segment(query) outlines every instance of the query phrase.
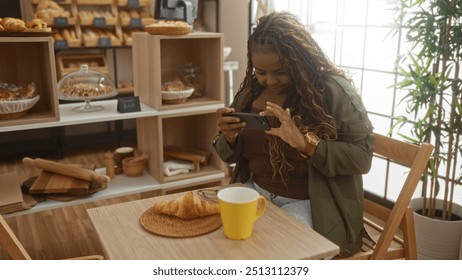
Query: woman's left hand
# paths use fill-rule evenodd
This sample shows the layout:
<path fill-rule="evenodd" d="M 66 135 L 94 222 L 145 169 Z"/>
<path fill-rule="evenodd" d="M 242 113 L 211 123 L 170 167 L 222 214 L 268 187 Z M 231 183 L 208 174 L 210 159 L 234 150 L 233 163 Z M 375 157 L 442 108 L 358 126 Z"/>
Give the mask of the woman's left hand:
<path fill-rule="evenodd" d="M 278 118 L 281 124 L 279 128 L 271 128 L 270 130 L 264 131 L 268 134 L 280 137 L 284 141 L 294 148 L 299 149 L 303 148 L 305 144 L 304 136 L 299 130 L 292 119 L 290 110 L 288 107 L 285 111 L 281 106 L 271 102 L 266 102 L 266 109 L 259 114 L 262 116 L 274 116 Z"/>

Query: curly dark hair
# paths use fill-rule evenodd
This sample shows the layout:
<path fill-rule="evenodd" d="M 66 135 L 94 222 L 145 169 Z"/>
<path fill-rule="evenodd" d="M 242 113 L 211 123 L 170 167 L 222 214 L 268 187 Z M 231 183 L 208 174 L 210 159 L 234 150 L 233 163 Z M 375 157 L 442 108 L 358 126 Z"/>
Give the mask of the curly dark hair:
<path fill-rule="evenodd" d="M 257 25 L 254 29 L 248 41 L 247 52 L 248 61 L 245 78 L 239 88 L 239 92 L 244 91 L 247 97 L 243 105 L 243 110 L 247 111 L 251 109 L 253 100 L 261 93 L 261 87 L 258 83 L 254 74 L 254 67 L 252 59 L 252 52 L 259 49 L 274 51 L 279 57 L 280 62 L 284 70 L 289 76 L 292 82 L 292 87 L 286 92 L 287 96 L 283 108 L 290 108 L 294 122 L 303 134 L 309 131 L 313 132 L 322 139 L 336 139 L 337 135 L 335 122 L 325 104 L 324 95 L 324 80 L 329 76 L 335 75 L 340 76 L 352 82 L 345 72 L 337 67 L 331 62 L 295 15 L 287 12 L 273 12 L 258 19 Z M 284 181 L 292 167 L 286 162 L 283 151 L 286 143 L 276 137 L 268 136 L 270 151 L 270 159 L 274 173 L 279 174 Z"/>

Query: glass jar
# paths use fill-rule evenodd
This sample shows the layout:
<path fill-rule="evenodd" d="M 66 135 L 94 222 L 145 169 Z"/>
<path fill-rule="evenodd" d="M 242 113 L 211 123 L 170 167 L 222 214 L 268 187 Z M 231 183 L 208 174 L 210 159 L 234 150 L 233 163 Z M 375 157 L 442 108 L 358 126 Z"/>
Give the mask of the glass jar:
<path fill-rule="evenodd" d="M 191 62 L 187 62 L 189 63 L 185 63 L 185 65 L 183 69 L 182 70 L 182 79 L 183 83 L 185 86 L 194 88 L 193 96 L 199 97 L 203 95 L 203 89 L 201 85 L 200 84 L 200 70 L 199 68 L 194 66 Z"/>

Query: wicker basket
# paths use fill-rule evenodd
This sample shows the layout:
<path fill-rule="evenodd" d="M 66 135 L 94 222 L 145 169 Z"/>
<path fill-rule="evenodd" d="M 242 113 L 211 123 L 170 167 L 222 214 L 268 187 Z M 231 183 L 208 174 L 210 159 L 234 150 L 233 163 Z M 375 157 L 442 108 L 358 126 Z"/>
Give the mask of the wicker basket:
<path fill-rule="evenodd" d="M 40 97 L 38 95 L 34 97 L 29 99 L 28 99 L 12 101 L 0 101 L 0 120 L 5 120 L 21 118 L 25 116 L 27 114 L 28 110 L 32 108 L 38 101 Z"/>
<path fill-rule="evenodd" d="M 188 88 L 188 89 L 181 91 L 161 91 L 162 97 L 162 103 L 167 104 L 178 104 L 183 103 L 191 96 L 194 91 L 194 89 L 192 88 Z"/>

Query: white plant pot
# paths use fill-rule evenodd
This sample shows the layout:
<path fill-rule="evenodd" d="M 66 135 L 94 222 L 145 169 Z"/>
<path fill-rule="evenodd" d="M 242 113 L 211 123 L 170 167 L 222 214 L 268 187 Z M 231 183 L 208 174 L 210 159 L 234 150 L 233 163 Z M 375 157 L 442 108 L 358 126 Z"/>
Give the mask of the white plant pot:
<path fill-rule="evenodd" d="M 416 235 L 417 255 L 417 259 L 439 260 L 462 259 L 462 220 L 458 221 L 448 221 L 430 218 L 426 217 L 414 212 L 415 226 Z M 416 198 L 411 200 L 410 204 L 415 211 L 422 210 L 422 198 Z M 462 205 L 453 204 L 453 213 L 462 218 Z M 436 200 L 436 209 L 442 209 L 442 200 Z"/>

